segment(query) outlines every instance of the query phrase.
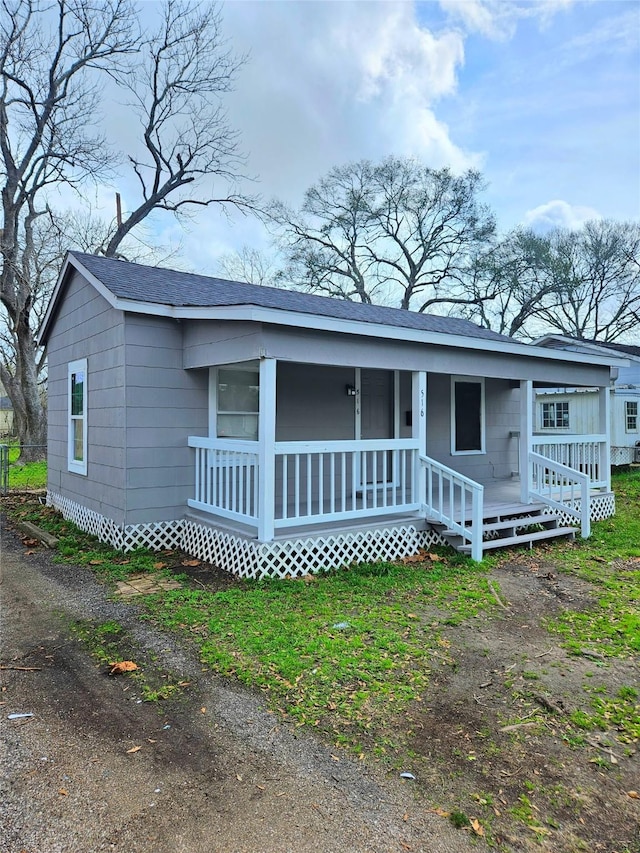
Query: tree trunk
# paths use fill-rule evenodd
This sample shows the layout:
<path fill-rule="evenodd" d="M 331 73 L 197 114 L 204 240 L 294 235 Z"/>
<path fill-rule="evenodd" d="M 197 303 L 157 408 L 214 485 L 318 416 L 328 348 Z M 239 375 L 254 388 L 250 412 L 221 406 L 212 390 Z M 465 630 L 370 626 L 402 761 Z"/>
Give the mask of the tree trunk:
<path fill-rule="evenodd" d="M 31 333 L 16 335 L 15 352 L 16 357 L 15 374 L 8 376 L 6 370 L 2 370 L 2 379 L 13 408 L 14 426 L 13 431 L 17 434 L 21 449 L 19 460 L 25 462 L 45 459 L 47 450 L 47 422 L 46 411 L 39 387 L 36 364 L 36 346 Z"/>

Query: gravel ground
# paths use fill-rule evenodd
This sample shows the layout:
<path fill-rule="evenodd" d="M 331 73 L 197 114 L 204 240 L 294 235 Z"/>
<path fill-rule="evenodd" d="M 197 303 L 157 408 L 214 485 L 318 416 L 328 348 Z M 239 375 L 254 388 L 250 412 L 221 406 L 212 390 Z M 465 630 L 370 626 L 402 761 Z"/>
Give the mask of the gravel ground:
<path fill-rule="evenodd" d="M 237 853 L 408 851 L 456 853 L 479 849 L 470 836 L 422 806 L 410 782 L 376 773 L 282 722 L 267 710 L 261 696 L 202 671 L 199 661 L 172 636 L 161 634 L 140 620 L 135 605 L 112 600 L 88 570 L 54 563 L 50 552 L 40 549 L 28 553 L 20 540 L 3 523 L 0 641 L 0 742 L 2 750 L 0 789 L 0 852 L 9 853 L 99 853 L 103 851 L 194 853 L 217 851 Z M 159 664 L 193 683 L 181 701 L 148 703 L 140 701 L 130 680 L 109 677 L 70 634 L 70 621 L 88 618 L 99 621 L 115 618 Z M 8 719 L 22 712 L 33 716 Z"/>

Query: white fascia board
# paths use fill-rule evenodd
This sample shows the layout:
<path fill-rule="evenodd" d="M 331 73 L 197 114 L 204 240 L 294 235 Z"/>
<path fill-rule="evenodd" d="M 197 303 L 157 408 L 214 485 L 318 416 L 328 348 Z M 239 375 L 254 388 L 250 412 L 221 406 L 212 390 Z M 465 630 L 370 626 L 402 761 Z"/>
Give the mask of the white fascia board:
<path fill-rule="evenodd" d="M 507 342 L 413 329 L 404 327 L 341 319 L 251 305 L 216 306 L 212 307 L 171 306 L 164 304 L 117 299 L 114 307 L 124 311 L 149 314 L 179 319 L 226 320 L 257 322 L 266 324 L 394 340 L 400 338 L 404 341 L 426 344 L 483 351 L 494 350 L 503 354 L 571 363 L 585 363 L 584 354 L 543 348 L 516 342 Z M 589 357 L 589 363 L 604 366 L 624 366 L 628 364 L 625 358 L 594 355 Z"/>
<path fill-rule="evenodd" d="M 629 353 L 623 353 L 608 346 L 605 342 L 599 343 L 580 341 L 566 336 L 549 334 L 534 340 L 531 344 L 545 348 L 545 343 L 556 341 L 573 348 L 572 350 L 565 350 L 577 353 L 584 352 L 595 355 L 601 354 L 603 351 L 611 354 L 612 357 L 625 360 L 630 363 L 640 361 L 640 356 Z"/>

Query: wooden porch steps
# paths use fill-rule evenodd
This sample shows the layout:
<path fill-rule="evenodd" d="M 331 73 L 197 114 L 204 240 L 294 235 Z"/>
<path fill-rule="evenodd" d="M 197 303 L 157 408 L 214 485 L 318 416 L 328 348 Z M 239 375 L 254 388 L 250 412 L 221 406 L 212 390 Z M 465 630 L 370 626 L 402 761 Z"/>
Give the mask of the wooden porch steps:
<path fill-rule="evenodd" d="M 545 512 L 545 504 L 507 504 L 485 508 L 483 524 L 483 551 L 522 545 L 532 548 L 535 543 L 565 537 L 574 538 L 579 528 L 561 525 L 558 514 Z M 452 547 L 461 553 L 471 554 L 471 545 L 456 532 L 445 527 L 431 522 L 432 526 L 439 530 Z"/>

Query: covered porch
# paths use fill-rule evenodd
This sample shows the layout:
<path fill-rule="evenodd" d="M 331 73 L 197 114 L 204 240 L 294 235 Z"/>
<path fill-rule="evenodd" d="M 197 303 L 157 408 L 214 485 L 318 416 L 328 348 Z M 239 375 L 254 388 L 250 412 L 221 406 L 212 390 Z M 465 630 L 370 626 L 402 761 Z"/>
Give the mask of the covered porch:
<path fill-rule="evenodd" d="M 588 436 L 534 436 L 533 381 L 410 370 L 388 370 L 281 362 L 274 358 L 262 359 L 209 369 L 209 436 L 191 436 L 187 442 L 194 451 L 194 496 L 188 500 L 194 524 L 209 524 L 266 551 L 270 544 L 321 541 L 358 537 L 363 531 L 375 543 L 374 531 L 395 541 L 392 550 L 407 554 L 424 545 L 457 537 L 474 560 L 481 560 L 489 538 L 495 539 L 497 507 L 527 516 L 527 507 L 537 504 L 585 537 L 589 535 L 591 518 L 612 514 L 596 506 L 611 506 L 608 436 L 608 393 L 601 393 L 601 433 Z M 379 552 L 359 545 L 357 556 L 373 560 Z M 350 562 L 351 551 L 338 549 L 342 562 Z M 487 537 L 487 524 L 493 524 L 494 534 Z"/>

